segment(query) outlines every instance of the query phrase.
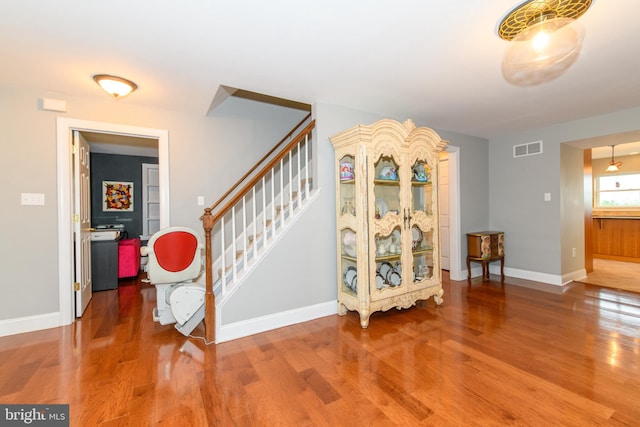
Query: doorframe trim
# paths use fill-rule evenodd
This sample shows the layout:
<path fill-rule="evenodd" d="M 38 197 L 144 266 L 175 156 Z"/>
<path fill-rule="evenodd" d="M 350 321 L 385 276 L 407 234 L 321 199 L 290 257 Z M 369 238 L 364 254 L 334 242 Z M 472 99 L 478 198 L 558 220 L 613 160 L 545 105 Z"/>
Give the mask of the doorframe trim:
<path fill-rule="evenodd" d="M 445 150 L 448 154 L 449 170 L 449 221 L 450 249 L 450 280 L 458 281 L 466 279 L 462 273 L 461 233 L 460 232 L 461 215 L 460 208 L 460 147 L 448 145 Z"/>
<path fill-rule="evenodd" d="M 73 273 L 73 261 L 72 257 L 73 237 L 72 217 L 73 213 L 73 199 L 72 132 L 75 130 L 151 138 L 158 140 L 158 155 L 160 190 L 160 227 L 164 228 L 170 226 L 169 185 L 169 143 L 168 130 L 148 128 L 119 124 L 84 120 L 62 117 L 58 117 L 56 124 L 57 162 L 57 194 L 58 230 L 59 289 L 59 321 L 61 326 L 73 323 L 75 319 L 74 294 L 72 283 Z"/>

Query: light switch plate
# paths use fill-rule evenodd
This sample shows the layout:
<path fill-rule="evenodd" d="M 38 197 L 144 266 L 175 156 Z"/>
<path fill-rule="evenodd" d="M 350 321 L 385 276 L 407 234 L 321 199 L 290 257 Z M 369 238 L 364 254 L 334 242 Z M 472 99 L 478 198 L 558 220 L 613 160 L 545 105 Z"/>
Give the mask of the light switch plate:
<path fill-rule="evenodd" d="M 45 195 L 41 193 L 21 193 L 21 205 L 44 205 L 45 203 Z"/>
<path fill-rule="evenodd" d="M 550 201 L 551 199 L 551 193 L 544 193 L 544 200 L 546 201 Z"/>

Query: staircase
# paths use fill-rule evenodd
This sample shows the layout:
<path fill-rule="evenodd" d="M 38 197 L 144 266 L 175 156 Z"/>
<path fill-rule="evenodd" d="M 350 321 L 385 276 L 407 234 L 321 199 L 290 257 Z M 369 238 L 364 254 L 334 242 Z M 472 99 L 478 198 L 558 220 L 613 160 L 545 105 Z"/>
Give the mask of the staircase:
<path fill-rule="evenodd" d="M 216 307 L 222 307 L 239 288 L 242 283 L 304 210 L 314 194 L 313 184 L 312 145 L 311 137 L 315 123 L 309 115 L 294 128 L 226 193 L 210 207 L 205 209 L 202 219 L 205 232 L 206 262 L 205 327 L 206 341 L 215 342 L 215 329 Z"/>

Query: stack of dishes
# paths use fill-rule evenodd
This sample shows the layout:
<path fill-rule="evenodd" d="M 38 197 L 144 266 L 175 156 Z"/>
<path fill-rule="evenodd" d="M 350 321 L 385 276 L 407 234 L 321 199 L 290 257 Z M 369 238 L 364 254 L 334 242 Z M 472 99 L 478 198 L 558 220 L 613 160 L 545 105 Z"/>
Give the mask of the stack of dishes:
<path fill-rule="evenodd" d="M 401 273 L 401 266 L 400 262 L 396 263 L 395 267 L 390 263 L 385 261 L 380 263 L 377 270 L 376 277 L 376 286 L 379 290 L 388 287 L 395 287 L 400 286 L 402 282 Z"/>
<path fill-rule="evenodd" d="M 345 269 L 343 276 L 343 282 L 347 288 L 351 289 L 352 291 L 357 292 L 357 271 L 355 267 L 350 266 Z"/>

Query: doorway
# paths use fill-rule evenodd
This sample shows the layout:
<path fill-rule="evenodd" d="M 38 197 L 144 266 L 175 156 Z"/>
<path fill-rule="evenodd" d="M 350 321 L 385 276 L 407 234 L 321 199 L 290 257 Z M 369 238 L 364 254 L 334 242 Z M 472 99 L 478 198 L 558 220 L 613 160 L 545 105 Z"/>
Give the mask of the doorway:
<path fill-rule="evenodd" d="M 442 246 L 443 250 L 447 247 L 449 278 L 455 281 L 465 280 L 467 278 L 462 273 L 462 262 L 460 224 L 460 148 L 455 146 L 447 145 L 445 152 L 442 157 L 447 159 L 440 164 L 446 163 L 446 185 L 443 189 L 446 193 L 447 221 L 447 229 L 442 230 L 448 236 L 441 235 Z"/>
<path fill-rule="evenodd" d="M 640 173 L 640 142 L 630 142 L 589 148 L 584 150 L 585 248 L 585 267 L 587 277 L 578 281 L 585 283 L 635 292 L 640 292 L 640 283 L 637 278 L 640 271 L 640 249 L 636 243 L 640 234 L 639 220 L 640 210 L 638 206 L 638 177 Z"/>
<path fill-rule="evenodd" d="M 159 200 L 160 220 L 160 228 L 168 227 L 170 223 L 169 212 L 169 161 L 168 130 L 145 128 L 126 125 L 71 119 L 59 117 L 57 121 L 57 152 L 58 222 L 59 285 L 60 325 L 71 324 L 75 318 L 73 279 L 74 258 L 73 215 L 73 196 L 72 137 L 73 131 L 87 132 L 156 139 L 158 143 L 158 158 L 160 190 Z"/>

